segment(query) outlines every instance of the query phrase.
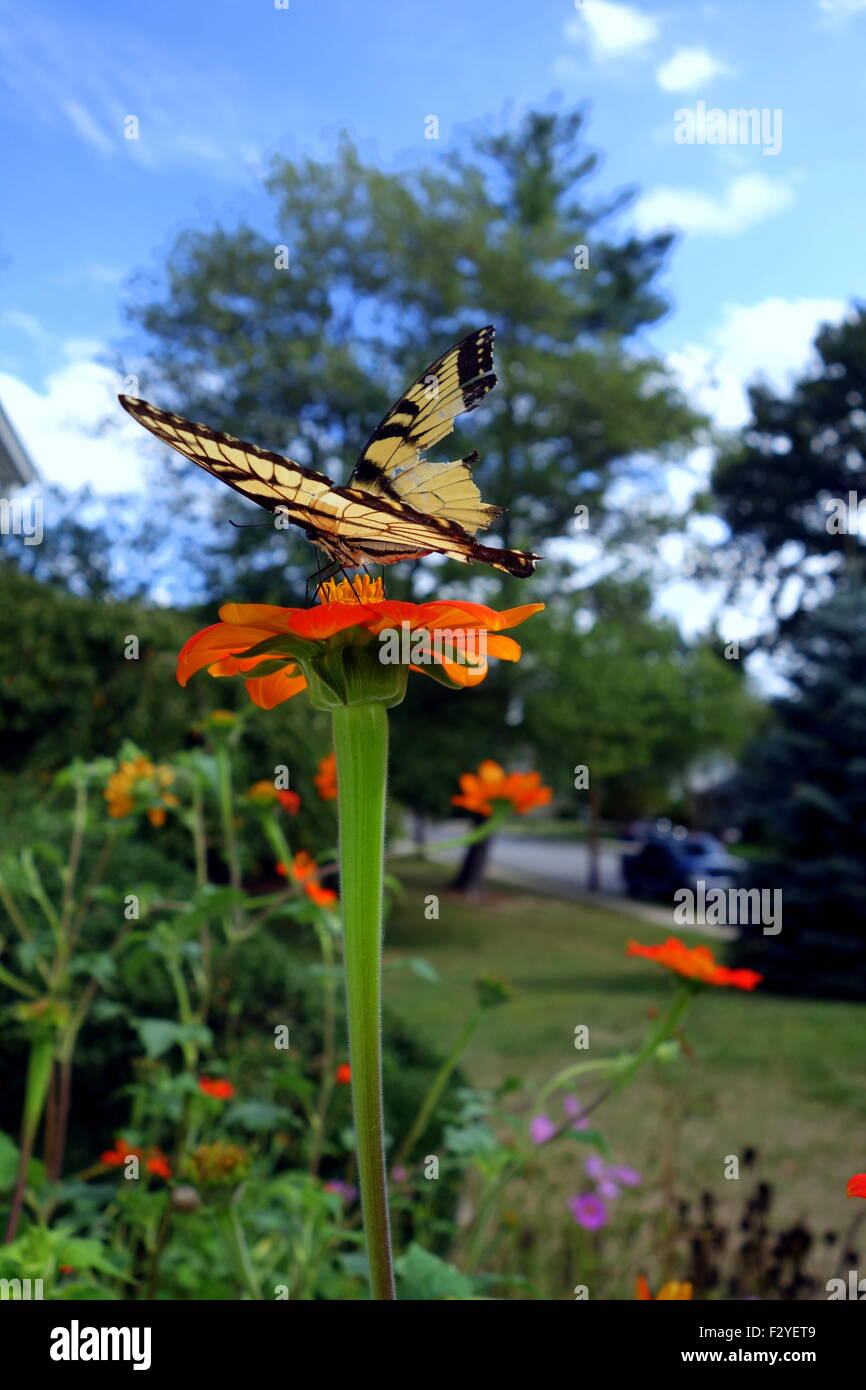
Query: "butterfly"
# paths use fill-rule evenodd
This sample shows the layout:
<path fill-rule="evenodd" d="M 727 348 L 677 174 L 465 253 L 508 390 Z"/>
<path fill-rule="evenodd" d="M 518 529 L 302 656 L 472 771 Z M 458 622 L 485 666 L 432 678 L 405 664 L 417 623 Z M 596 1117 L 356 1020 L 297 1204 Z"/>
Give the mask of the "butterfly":
<path fill-rule="evenodd" d="M 493 326 L 477 329 L 445 352 L 417 378 L 369 436 L 345 488 L 281 455 L 161 409 L 139 398 L 122 395 L 118 399 L 130 415 L 164 442 L 243 495 L 301 527 L 309 538 L 329 559 L 318 575 L 370 563 L 385 564 L 436 553 L 467 563 L 479 561 L 521 578 L 532 574 L 538 555 L 484 545 L 475 539 L 476 530 L 487 527 L 504 509 L 483 503 L 470 471 L 478 453 L 450 462 L 427 461 L 423 454 L 451 433 L 456 416 L 475 409 L 497 382 L 493 365 Z"/>

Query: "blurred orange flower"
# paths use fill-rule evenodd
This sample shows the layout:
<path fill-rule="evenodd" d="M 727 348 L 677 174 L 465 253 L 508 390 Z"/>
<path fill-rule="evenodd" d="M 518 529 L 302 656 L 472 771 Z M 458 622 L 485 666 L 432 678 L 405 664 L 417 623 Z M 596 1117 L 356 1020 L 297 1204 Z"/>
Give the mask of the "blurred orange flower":
<path fill-rule="evenodd" d="M 268 710 L 298 694 L 308 686 L 303 666 L 312 667 L 333 648 L 344 646 L 350 628 L 356 646 L 370 645 L 382 633 L 404 629 L 410 633 L 449 634 L 450 655 L 459 654 L 462 640 L 467 649 L 475 643 L 467 634 L 485 633 L 485 658 L 476 662 L 451 660 L 433 641 L 426 645 L 430 660 L 423 666 L 408 662 L 410 669 L 428 674 L 440 673 L 450 685 L 462 687 L 478 685 L 487 675 L 487 656 L 513 661 L 520 660 L 521 649 L 512 638 L 500 634 L 543 608 L 544 604 L 530 604 L 499 612 L 481 604 L 447 600 L 421 604 L 385 599 L 382 580 L 364 577 L 323 584 L 320 589 L 321 601 L 309 609 L 283 608 L 271 605 L 226 603 L 219 611 L 221 621 L 194 634 L 183 647 L 178 657 L 177 678 L 182 686 L 203 667 L 216 677 L 246 673 L 267 662 L 268 674 L 246 678 L 247 691 L 255 704 Z"/>
<path fill-rule="evenodd" d="M 639 956 L 652 960 L 679 975 L 700 984 L 732 987 L 744 990 L 752 990 L 764 979 L 759 973 L 745 969 L 730 969 L 717 963 L 710 949 L 705 946 L 688 947 L 676 937 L 669 937 L 663 944 L 647 946 L 633 940 L 629 941 L 626 952 L 627 956 Z"/>
<path fill-rule="evenodd" d="M 851 1177 L 847 1186 L 847 1196 L 866 1198 L 866 1173 L 861 1173 Z"/>
<path fill-rule="evenodd" d="M 276 787 L 272 781 L 262 780 L 251 785 L 246 794 L 246 799 L 256 805 L 266 806 L 277 801 L 288 814 L 296 814 L 300 807 L 301 802 L 298 794 L 290 789 L 281 790 Z"/>
<path fill-rule="evenodd" d="M 213 1098 L 224 1100 L 232 1099 L 236 1093 L 232 1083 L 226 1079 L 202 1077 L 198 1081 L 199 1088 L 203 1093 Z"/>
<path fill-rule="evenodd" d="M 336 765 L 336 756 L 332 751 L 320 760 L 318 770 L 313 779 L 314 783 L 317 788 L 319 797 L 324 800 L 336 799 L 338 795 Z"/>
<path fill-rule="evenodd" d="M 351 1066 L 347 1063 L 339 1064 L 336 1070 L 336 1083 L 339 1085 L 345 1085 L 350 1083 L 351 1079 Z"/>
<path fill-rule="evenodd" d="M 320 906 L 330 906 L 339 899 L 336 892 L 321 885 L 319 881 L 319 867 L 308 851 L 298 851 L 294 856 L 291 872 L 292 879 L 300 884 L 309 898 Z M 286 866 L 277 863 L 277 871 L 286 876 Z"/>
<path fill-rule="evenodd" d="M 130 1145 L 121 1138 L 116 1138 L 113 1149 L 103 1152 L 100 1156 L 100 1164 L 109 1167 L 119 1167 L 124 1165 L 129 1157 L 134 1157 L 144 1161 L 146 1171 L 152 1175 L 166 1179 L 171 1178 L 171 1168 L 167 1157 L 159 1147 L 153 1147 L 145 1151 L 139 1147 Z"/>
<path fill-rule="evenodd" d="M 144 756 L 123 760 L 109 778 L 105 788 L 104 796 L 108 806 L 108 815 L 113 818 L 124 818 L 139 810 L 145 810 L 151 824 L 159 828 L 166 823 L 166 808 L 173 808 L 179 805 L 178 798 L 167 790 L 174 779 L 174 772 L 168 767 L 156 765 Z"/>
<path fill-rule="evenodd" d="M 461 794 L 451 798 L 453 804 L 483 816 L 490 816 L 493 812 L 493 801 L 509 802 L 518 814 L 525 814 L 534 807 L 549 804 L 552 798 L 552 789 L 542 784 L 540 774 L 536 772 L 506 774 L 501 765 L 492 759 L 481 762 L 476 773 L 463 773 L 460 778 Z"/>
<path fill-rule="evenodd" d="M 689 1282 L 669 1281 L 663 1285 L 655 1297 L 655 1301 L 668 1301 L 677 1300 L 681 1301 L 692 1300 L 693 1296 L 693 1285 Z M 644 1276 L 637 1276 L 635 1298 L 639 1300 L 654 1300 L 648 1283 Z"/>

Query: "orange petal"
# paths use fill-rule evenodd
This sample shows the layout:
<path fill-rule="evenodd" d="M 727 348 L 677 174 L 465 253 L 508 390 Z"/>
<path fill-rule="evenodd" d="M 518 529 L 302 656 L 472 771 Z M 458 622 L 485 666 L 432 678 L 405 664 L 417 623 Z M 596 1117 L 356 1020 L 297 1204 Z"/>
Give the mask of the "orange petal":
<path fill-rule="evenodd" d="M 288 673 L 295 667 L 286 667 L 268 676 L 251 678 L 246 681 L 247 692 L 254 704 L 263 709 L 272 709 L 277 705 L 286 701 L 306 688 L 306 678 L 302 675 L 293 676 Z"/>

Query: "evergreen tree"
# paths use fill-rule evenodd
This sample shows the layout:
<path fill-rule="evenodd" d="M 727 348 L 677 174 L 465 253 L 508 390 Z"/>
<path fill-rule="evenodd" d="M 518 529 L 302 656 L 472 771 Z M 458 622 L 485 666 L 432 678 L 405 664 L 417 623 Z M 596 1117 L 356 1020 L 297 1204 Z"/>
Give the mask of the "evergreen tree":
<path fill-rule="evenodd" d="M 742 783 L 747 811 L 771 848 L 766 859 L 752 874 L 752 885 L 782 891 L 782 931 L 777 935 L 765 935 L 760 927 L 746 928 L 735 950 L 736 960 L 764 972 L 769 987 L 841 997 L 866 997 L 866 587 L 847 583 L 831 600 L 803 619 L 797 642 L 797 667 L 792 676 L 792 695 L 775 702 L 775 727 L 746 755 Z"/>

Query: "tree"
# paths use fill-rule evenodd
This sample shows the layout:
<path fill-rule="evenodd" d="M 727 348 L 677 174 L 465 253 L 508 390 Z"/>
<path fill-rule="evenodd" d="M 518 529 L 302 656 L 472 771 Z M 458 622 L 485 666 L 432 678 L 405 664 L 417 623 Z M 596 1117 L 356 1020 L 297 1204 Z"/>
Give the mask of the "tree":
<path fill-rule="evenodd" d="M 822 328 L 815 340 L 816 367 L 797 380 L 788 396 L 779 395 L 764 383 L 750 388 L 751 421 L 721 453 L 714 472 L 709 506 L 716 508 L 731 532 L 713 558 L 714 564 L 728 580 L 731 593 L 765 588 L 774 617 L 786 616 L 781 629 L 789 633 L 800 606 L 814 604 L 815 595 L 827 595 L 846 573 L 863 576 L 866 556 L 862 537 L 853 531 L 832 500 L 848 502 L 849 492 L 866 496 L 866 311 L 858 305 L 843 323 Z"/>
<path fill-rule="evenodd" d="M 767 935 L 758 927 L 747 929 L 735 947 L 735 959 L 764 973 L 769 988 L 840 997 L 866 997 L 866 586 L 846 582 L 832 600 L 804 618 L 796 640 L 796 668 L 791 677 L 792 694 L 774 702 L 775 727 L 750 749 L 743 765 L 742 786 L 747 808 L 769 847 L 763 862 L 754 869 L 751 886 L 782 892 L 782 932 Z"/>
<path fill-rule="evenodd" d="M 585 190 L 597 159 L 583 150 L 580 114 L 532 113 L 511 132 L 476 138 L 466 149 L 400 175 L 366 166 L 347 139 L 331 161 L 277 159 L 267 185 L 276 209 L 272 231 L 240 225 L 181 235 L 168 258 L 164 283 L 146 284 L 129 312 L 140 330 L 135 353 L 147 353 L 138 390 L 195 418 L 270 446 L 342 480 L 371 429 L 408 382 L 443 348 L 486 320 L 496 323 L 499 387 L 468 424 L 451 457 L 479 448 L 478 482 L 485 496 L 508 509 L 496 531 L 503 544 L 533 549 L 570 530 L 576 504 L 591 508 L 597 533 L 618 531 L 623 512 L 605 507 L 606 487 L 632 456 L 685 445 L 699 422 L 675 391 L 661 361 L 627 341 L 667 311 L 654 282 L 672 243 L 669 236 L 615 239 L 604 225 L 629 195 L 592 205 Z M 209 562 L 212 593 L 286 602 L 313 567 L 308 546 L 266 527 L 231 533 Z M 430 578 L 413 565 L 388 578 L 392 592 L 423 591 Z M 262 518 L 233 494 L 214 493 L 224 514 Z M 518 582 L 476 576 L 479 588 L 517 592 Z M 451 563 L 435 571 L 444 585 L 459 572 Z M 554 584 L 559 567 L 551 565 L 541 583 Z M 460 567 L 462 592 L 469 576 Z"/>
<path fill-rule="evenodd" d="M 589 818 L 590 888 L 598 888 L 598 845 L 602 812 L 616 815 L 624 785 L 630 789 L 632 809 L 636 792 L 651 809 L 679 782 L 698 759 L 709 754 L 738 753 L 759 713 L 760 705 L 747 689 L 740 664 L 724 659 L 722 642 L 709 639 L 688 644 L 672 622 L 651 616 L 651 595 L 645 583 L 608 581 L 595 587 L 578 625 L 575 621 L 573 598 L 553 605 L 526 634 L 528 669 L 523 695 L 526 709 L 525 734 L 534 747 L 546 778 L 578 806 L 585 796 Z"/>

